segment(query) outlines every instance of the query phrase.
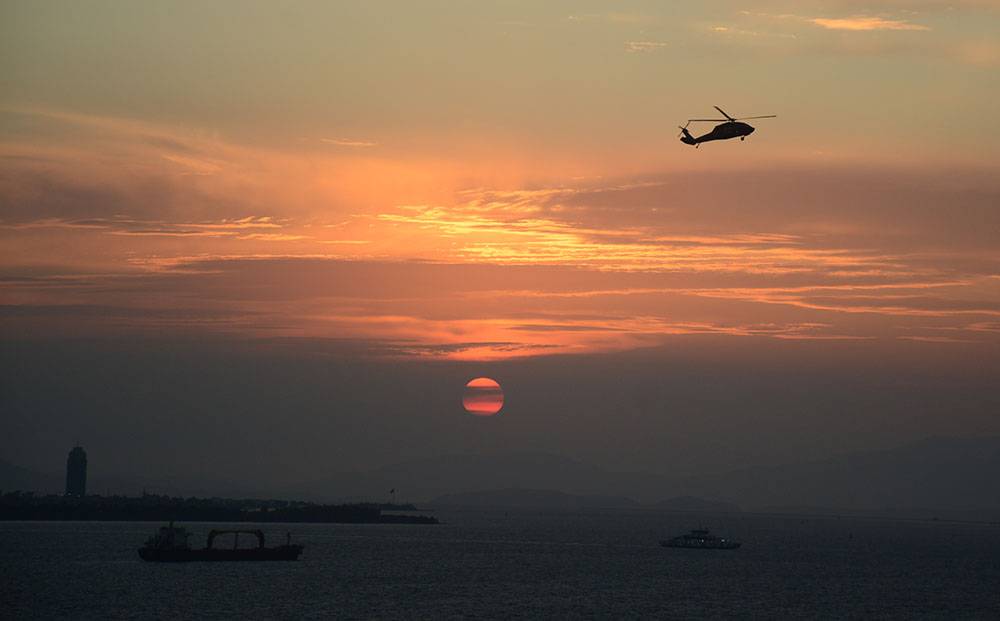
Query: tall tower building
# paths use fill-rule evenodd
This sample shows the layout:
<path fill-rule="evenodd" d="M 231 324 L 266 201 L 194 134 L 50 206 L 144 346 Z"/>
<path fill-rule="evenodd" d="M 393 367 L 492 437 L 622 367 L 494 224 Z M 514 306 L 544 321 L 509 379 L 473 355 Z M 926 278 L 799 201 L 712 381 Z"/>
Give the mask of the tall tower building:
<path fill-rule="evenodd" d="M 82 497 L 86 495 L 87 459 L 86 453 L 82 447 L 76 446 L 69 453 L 67 460 L 65 496 L 73 496 Z"/>

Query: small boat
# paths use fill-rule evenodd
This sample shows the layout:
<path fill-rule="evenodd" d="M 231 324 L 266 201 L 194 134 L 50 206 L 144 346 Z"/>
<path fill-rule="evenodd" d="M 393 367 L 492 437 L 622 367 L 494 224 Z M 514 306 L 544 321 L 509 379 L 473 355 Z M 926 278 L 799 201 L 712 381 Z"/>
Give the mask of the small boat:
<path fill-rule="evenodd" d="M 690 533 L 671 538 L 660 542 L 661 546 L 666 547 L 692 548 L 707 549 L 735 549 L 741 547 L 741 542 L 721 538 L 710 534 L 709 530 L 705 529 L 690 530 Z"/>
<path fill-rule="evenodd" d="M 147 540 L 144 546 L 138 549 L 138 554 L 144 561 L 161 562 L 220 561 L 256 561 L 297 560 L 304 546 L 290 543 L 290 533 L 285 545 L 267 548 L 262 530 L 213 530 L 209 533 L 206 547 L 202 549 L 192 549 L 188 541 L 190 535 L 184 527 L 175 527 L 171 521 L 168 526 L 161 527 L 158 532 Z M 218 535 L 234 534 L 233 548 L 216 548 L 212 545 Z M 248 534 L 256 536 L 258 545 L 254 547 L 238 548 L 240 534 Z"/>

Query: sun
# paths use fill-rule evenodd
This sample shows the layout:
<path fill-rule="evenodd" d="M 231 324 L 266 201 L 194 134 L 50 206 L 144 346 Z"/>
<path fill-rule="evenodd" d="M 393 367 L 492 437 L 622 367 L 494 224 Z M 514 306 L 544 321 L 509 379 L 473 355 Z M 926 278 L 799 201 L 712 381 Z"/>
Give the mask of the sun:
<path fill-rule="evenodd" d="M 479 377 L 469 381 L 465 386 L 462 399 L 465 410 L 471 414 L 482 417 L 489 417 L 499 413 L 504 403 L 504 396 L 503 391 L 498 382 L 493 379 L 485 377 Z"/>

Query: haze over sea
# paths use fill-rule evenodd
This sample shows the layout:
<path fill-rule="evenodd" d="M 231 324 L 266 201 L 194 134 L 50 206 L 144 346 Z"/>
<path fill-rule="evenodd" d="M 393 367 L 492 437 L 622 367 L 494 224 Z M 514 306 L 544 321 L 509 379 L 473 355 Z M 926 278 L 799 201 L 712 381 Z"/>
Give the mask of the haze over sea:
<path fill-rule="evenodd" d="M 141 562 L 135 550 L 158 525 L 153 523 L 3 523 L 0 528 L 3 616 L 37 619 L 156 618 L 616 618 L 753 617 L 776 618 L 997 618 L 1000 614 L 1000 527 L 987 524 L 878 520 L 842 518 L 610 510 L 567 513 L 547 511 L 451 510 L 436 513 L 446 523 L 436 526 L 312 524 L 262 525 L 272 542 L 283 540 L 286 529 L 306 549 L 299 562 L 154 564 Z M 745 544 L 737 551 L 665 549 L 658 540 L 702 525 Z M 187 524 L 197 547 L 216 524 Z"/>

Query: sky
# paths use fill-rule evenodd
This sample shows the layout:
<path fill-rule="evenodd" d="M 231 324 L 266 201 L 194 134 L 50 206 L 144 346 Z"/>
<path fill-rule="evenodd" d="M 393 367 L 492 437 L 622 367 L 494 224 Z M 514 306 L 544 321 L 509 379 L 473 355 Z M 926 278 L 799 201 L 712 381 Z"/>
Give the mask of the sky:
<path fill-rule="evenodd" d="M 256 473 L 286 480 L 323 470 L 355 469 L 446 452 L 536 450 L 580 457 L 609 467 L 675 471 L 736 467 L 888 446 L 930 434 L 1000 434 L 993 368 L 1000 358 L 1000 137 L 993 118 L 1000 93 L 1000 2 L 916 0 L 673 3 L 649 2 L 51 2 L 0 2 L 0 302 L 3 375 L 0 457 L 50 471 L 75 440 L 98 449 L 108 467 Z M 712 142 L 695 149 L 677 142 L 678 124 L 716 116 L 715 105 L 734 116 L 770 115 L 746 141 Z M 461 408 L 463 385 L 478 376 L 494 377 L 504 389 L 504 411 L 486 421 Z"/>

